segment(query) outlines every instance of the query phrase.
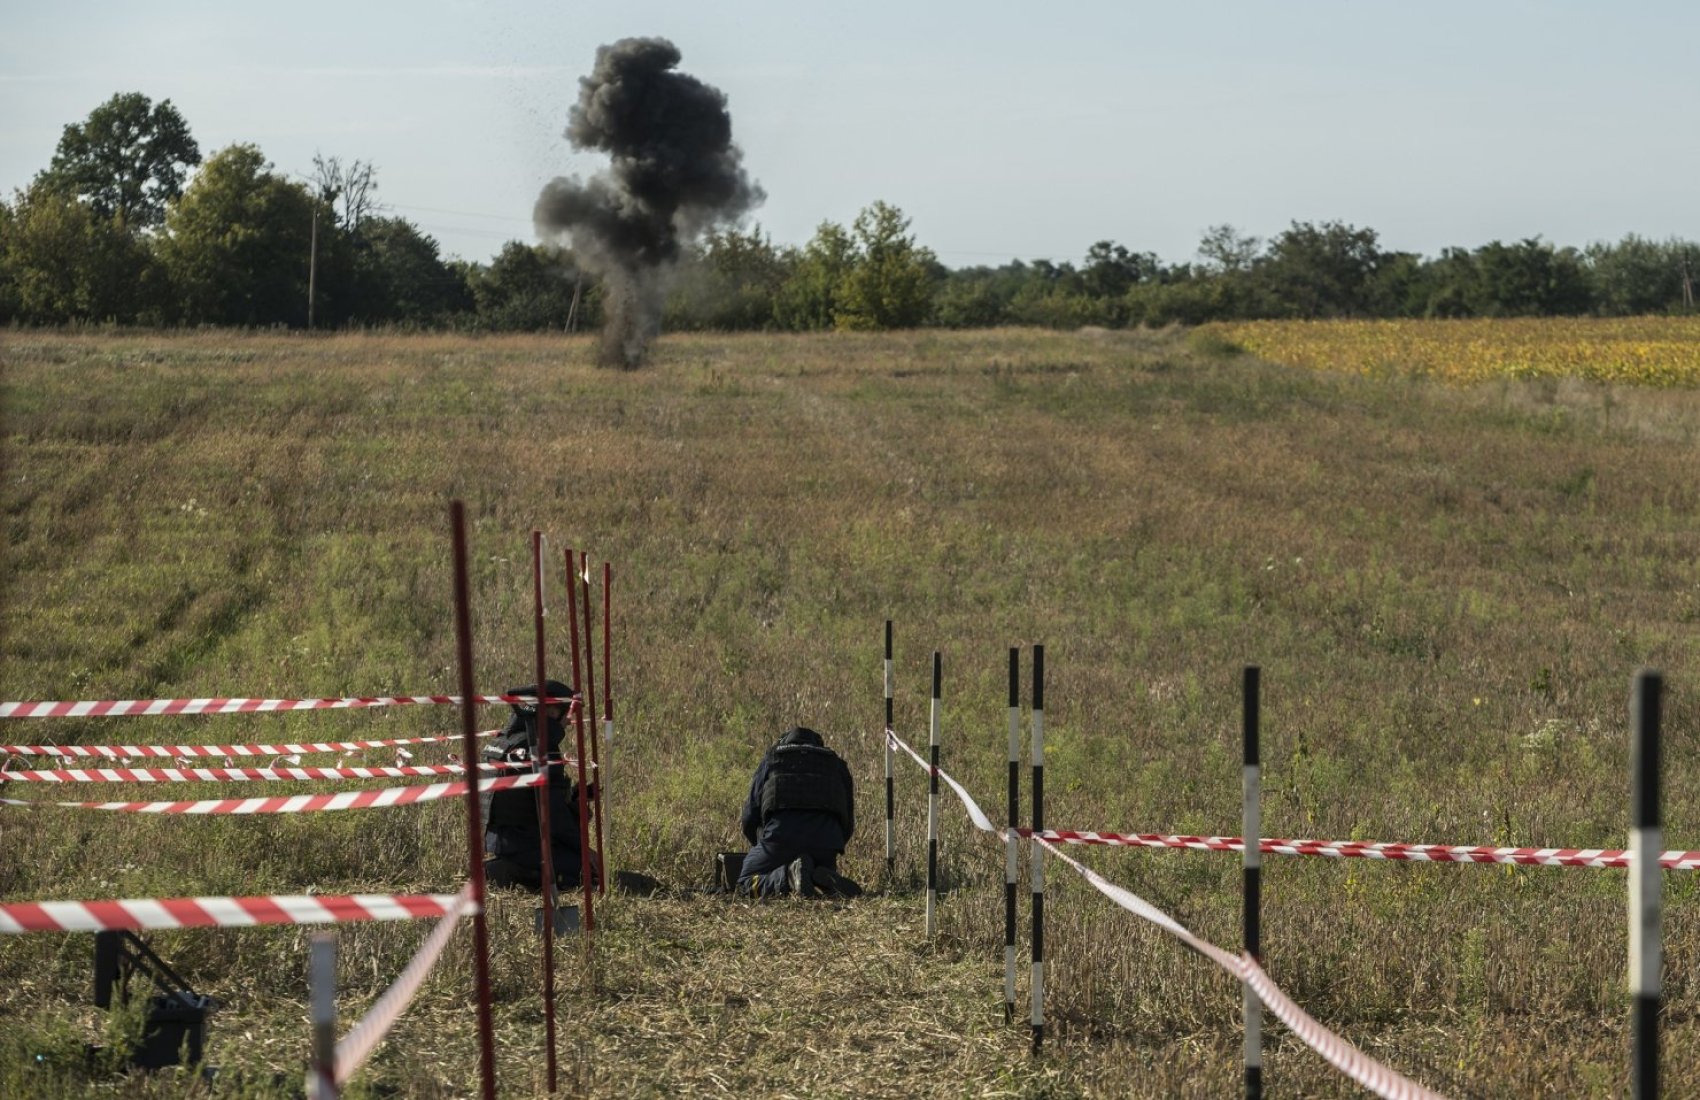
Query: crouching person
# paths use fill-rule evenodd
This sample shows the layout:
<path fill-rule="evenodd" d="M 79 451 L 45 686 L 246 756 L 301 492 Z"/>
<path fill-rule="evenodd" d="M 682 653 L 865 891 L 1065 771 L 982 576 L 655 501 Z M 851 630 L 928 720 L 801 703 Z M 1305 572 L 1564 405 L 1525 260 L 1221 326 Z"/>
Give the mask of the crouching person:
<path fill-rule="evenodd" d="M 848 767 L 836 753 L 825 747 L 819 733 L 800 726 L 787 731 L 764 757 L 756 771 L 741 817 L 742 831 L 751 845 L 738 874 L 738 893 L 759 898 L 788 894 L 804 897 L 856 897 L 862 892 L 857 884 L 837 873 L 837 860 L 854 832 L 854 787 Z"/>
<path fill-rule="evenodd" d="M 494 887 L 517 887 L 540 893 L 543 878 L 542 851 L 538 811 L 538 787 L 481 792 L 482 812 L 485 825 L 486 879 Z M 512 714 L 502 733 L 483 751 L 485 761 L 530 766 L 542 751 L 555 762 L 566 732 L 562 721 L 568 708 L 563 704 L 546 704 L 541 729 L 536 706 L 511 704 Z M 557 890 L 575 889 L 581 884 L 581 846 L 579 830 L 579 790 L 559 762 L 549 764 L 546 790 L 549 803 L 552 866 Z M 546 682 L 544 695 L 555 698 L 575 698 L 578 692 L 558 681 Z M 505 694 L 537 696 L 535 684 L 511 689 Z M 593 884 L 599 872 L 593 855 Z"/>

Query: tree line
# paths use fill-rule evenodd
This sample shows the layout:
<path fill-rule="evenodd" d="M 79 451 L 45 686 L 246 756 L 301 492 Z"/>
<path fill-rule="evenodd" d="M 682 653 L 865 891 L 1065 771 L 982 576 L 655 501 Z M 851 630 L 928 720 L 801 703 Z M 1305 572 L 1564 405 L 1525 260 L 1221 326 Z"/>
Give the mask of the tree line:
<path fill-rule="evenodd" d="M 443 257 L 437 242 L 405 218 L 383 214 L 371 163 L 317 157 L 310 178 L 281 174 L 253 144 L 234 144 L 203 159 L 188 126 L 171 102 L 124 92 L 65 129 L 48 168 L 0 206 L 0 323 L 279 326 L 399 326 L 500 331 L 587 328 L 600 324 L 601 288 L 566 247 L 511 241 L 488 264 Z M 825 221 L 803 247 L 776 245 L 760 228 L 718 230 L 690 247 L 672 277 L 663 327 L 676 330 L 870 330 L 927 326 L 1156 326 L 1258 318 L 1573 316 L 1693 312 L 1700 245 L 1632 236 L 1577 249 L 1535 238 L 1444 250 L 1437 258 L 1384 249 L 1375 230 L 1336 222 L 1298 222 L 1266 241 L 1220 225 L 1204 232 L 1194 260 L 1173 265 L 1107 239 L 1090 245 L 1080 263 L 1038 260 L 950 269 L 916 239 L 901 209 L 874 201 L 847 226 Z"/>

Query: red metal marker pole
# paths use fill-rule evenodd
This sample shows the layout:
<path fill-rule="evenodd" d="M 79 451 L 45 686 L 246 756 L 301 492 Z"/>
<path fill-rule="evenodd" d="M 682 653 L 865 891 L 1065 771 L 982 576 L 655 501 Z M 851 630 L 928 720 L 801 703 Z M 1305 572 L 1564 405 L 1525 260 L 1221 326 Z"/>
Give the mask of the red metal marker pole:
<path fill-rule="evenodd" d="M 602 811 L 603 782 L 600 761 L 599 738 L 594 716 L 596 693 L 594 646 L 592 627 L 588 556 L 587 552 L 581 552 L 580 559 L 581 568 L 577 579 L 582 585 L 581 589 L 585 647 L 586 692 L 584 697 L 591 708 L 590 735 L 590 761 L 593 768 L 593 806 L 595 815 L 596 851 L 602 862 L 603 872 L 599 884 L 599 894 L 605 895 L 608 874 Z"/>
<path fill-rule="evenodd" d="M 534 598 L 536 698 L 534 721 L 536 741 L 532 751 L 534 769 L 541 768 L 546 780 L 536 788 L 541 849 L 543 920 L 543 991 L 545 1007 L 547 1081 L 551 1093 L 557 1088 L 557 1057 L 554 968 L 554 921 L 555 893 L 550 813 L 551 785 L 549 778 L 548 714 L 544 700 L 549 694 L 546 686 L 542 548 L 542 532 L 534 529 L 531 536 L 534 580 Z"/>
<path fill-rule="evenodd" d="M 581 883 L 583 891 L 583 927 L 586 935 L 594 930 L 593 895 L 590 856 L 588 802 L 585 796 L 586 782 L 586 753 L 585 748 L 584 707 L 575 708 L 577 743 L 578 814 L 581 857 Z M 572 661 L 575 681 L 579 681 L 581 673 L 579 640 L 574 579 L 572 575 L 575 560 L 572 548 L 567 548 L 565 552 L 568 575 L 567 579 Z"/>
<path fill-rule="evenodd" d="M 470 864 L 469 871 L 473 908 L 474 956 L 480 1054 L 480 1072 L 483 1100 L 496 1100 L 488 936 L 485 912 L 485 884 L 482 841 L 481 803 L 479 793 L 480 773 L 476 765 L 478 746 L 472 654 L 464 505 L 457 499 L 450 504 L 454 568 L 454 601 L 462 719 L 463 757 L 466 763 L 466 797 Z"/>

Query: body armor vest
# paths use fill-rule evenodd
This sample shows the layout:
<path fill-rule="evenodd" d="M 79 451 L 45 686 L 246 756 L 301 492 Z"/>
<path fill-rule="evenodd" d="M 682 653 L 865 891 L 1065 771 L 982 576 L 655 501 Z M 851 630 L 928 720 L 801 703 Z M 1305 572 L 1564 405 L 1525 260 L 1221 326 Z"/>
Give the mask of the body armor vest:
<path fill-rule="evenodd" d="M 769 769 L 760 794 L 760 807 L 763 822 L 769 820 L 774 813 L 785 811 L 813 811 L 833 814 L 848 830 L 851 819 L 849 803 L 850 793 L 844 781 L 844 764 L 836 754 L 827 748 L 803 744 L 777 746 L 771 753 Z"/>

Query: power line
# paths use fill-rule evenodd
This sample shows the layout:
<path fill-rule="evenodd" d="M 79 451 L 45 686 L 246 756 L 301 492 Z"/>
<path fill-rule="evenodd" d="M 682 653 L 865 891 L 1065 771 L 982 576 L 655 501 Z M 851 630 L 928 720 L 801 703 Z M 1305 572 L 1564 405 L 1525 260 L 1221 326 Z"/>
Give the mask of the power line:
<path fill-rule="evenodd" d="M 397 209 L 419 211 L 453 216 L 468 217 L 502 221 L 531 223 L 531 219 L 519 217 L 512 215 L 502 215 L 419 206 L 407 204 L 385 202 L 384 206 Z"/>
<path fill-rule="evenodd" d="M 418 227 L 434 234 L 452 233 L 458 235 L 468 235 L 493 239 L 508 240 L 518 240 L 522 238 L 518 235 L 487 229 L 467 227 L 435 225 L 426 223 L 416 223 Z"/>

